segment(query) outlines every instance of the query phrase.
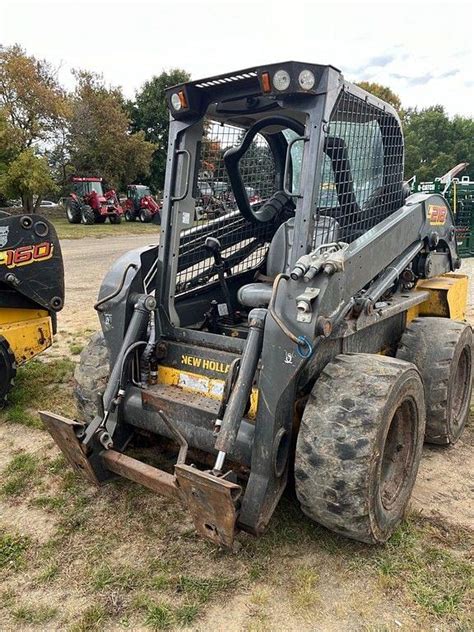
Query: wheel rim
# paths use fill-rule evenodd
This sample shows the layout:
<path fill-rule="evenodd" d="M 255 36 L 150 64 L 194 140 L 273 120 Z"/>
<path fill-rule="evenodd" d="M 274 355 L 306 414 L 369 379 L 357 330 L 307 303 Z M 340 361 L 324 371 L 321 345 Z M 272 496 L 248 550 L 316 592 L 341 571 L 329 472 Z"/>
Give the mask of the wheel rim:
<path fill-rule="evenodd" d="M 387 511 L 394 506 L 401 494 L 414 461 L 414 438 L 416 434 L 417 420 L 417 409 L 412 399 L 405 399 L 398 407 L 393 415 L 385 441 L 380 472 L 380 496 L 382 504 Z"/>
<path fill-rule="evenodd" d="M 452 413 L 451 418 L 452 425 L 454 430 L 458 430 L 462 425 L 467 400 L 469 392 L 470 380 L 470 351 L 469 347 L 464 347 L 460 356 L 456 369 L 453 385 L 453 390 L 451 398 L 451 409 Z"/>

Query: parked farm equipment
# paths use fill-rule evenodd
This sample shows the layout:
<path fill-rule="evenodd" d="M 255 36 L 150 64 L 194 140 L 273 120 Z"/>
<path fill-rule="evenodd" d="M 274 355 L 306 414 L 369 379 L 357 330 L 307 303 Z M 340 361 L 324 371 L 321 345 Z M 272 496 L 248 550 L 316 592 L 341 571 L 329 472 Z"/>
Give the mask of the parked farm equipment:
<path fill-rule="evenodd" d="M 127 188 L 127 198 L 125 203 L 124 214 L 126 221 L 133 221 L 138 220 L 142 222 L 147 223 L 152 221 L 157 224 L 161 223 L 160 206 L 152 196 L 149 187 L 142 185 L 129 185 Z"/>
<path fill-rule="evenodd" d="M 108 217 L 111 224 L 117 224 L 121 222 L 123 211 L 115 191 L 111 189 L 104 192 L 103 179 L 99 177 L 81 177 L 75 176 L 71 178 L 73 189 L 65 202 L 67 220 L 74 225 L 80 223 L 87 224 L 104 223 Z"/>

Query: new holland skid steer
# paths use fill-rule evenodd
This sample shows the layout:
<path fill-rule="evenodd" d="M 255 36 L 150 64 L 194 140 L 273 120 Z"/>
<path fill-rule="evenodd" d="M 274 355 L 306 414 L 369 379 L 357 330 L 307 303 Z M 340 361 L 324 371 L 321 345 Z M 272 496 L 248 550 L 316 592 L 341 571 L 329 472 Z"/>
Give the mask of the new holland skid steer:
<path fill-rule="evenodd" d="M 12 386 L 17 367 L 36 356 L 51 345 L 56 328 L 56 313 L 62 309 L 64 301 L 64 279 L 63 264 L 60 246 L 54 227 L 44 218 L 38 215 L 12 216 L 5 212 L 0 212 L 0 409 L 5 403 L 7 395 Z"/>
<path fill-rule="evenodd" d="M 289 481 L 293 481 L 303 513 L 334 531 L 365 542 L 384 542 L 401 520 L 415 481 L 424 441 L 450 445 L 460 437 L 469 411 L 472 383 L 472 330 L 464 321 L 468 278 L 454 272 L 460 267 L 451 210 L 441 194 L 410 194 L 403 182 L 404 143 L 399 118 L 392 107 L 351 84 L 332 66 L 290 62 L 253 68 L 179 85 L 166 91 L 171 116 L 166 178 L 159 245 L 132 251 L 116 262 L 105 278 L 96 305 L 103 334 L 97 334 L 84 352 L 76 375 L 80 420 L 75 422 L 44 411 L 42 419 L 73 467 L 96 485 L 120 475 L 183 502 L 192 515 L 198 533 L 220 545 L 231 546 L 237 530 L 262 534 Z M 215 218 L 196 218 L 197 183 L 206 179 L 230 190 L 227 212 Z M 137 435 L 143 435 L 175 456 L 175 465 L 168 472 L 129 454 Z M 260 198 L 258 203 L 249 201 L 249 190 Z"/>

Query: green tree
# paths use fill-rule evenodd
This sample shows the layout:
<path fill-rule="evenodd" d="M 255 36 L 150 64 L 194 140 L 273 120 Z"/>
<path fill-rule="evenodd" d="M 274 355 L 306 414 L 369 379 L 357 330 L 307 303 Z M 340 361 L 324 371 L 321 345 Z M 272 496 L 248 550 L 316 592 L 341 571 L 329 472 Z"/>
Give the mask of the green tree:
<path fill-rule="evenodd" d="M 20 151 L 36 145 L 54 141 L 58 130 L 64 127 L 69 114 L 69 103 L 65 92 L 58 82 L 55 69 L 47 62 L 28 55 L 19 45 L 8 47 L 0 47 L 0 108 L 8 124 L 16 133 L 15 141 Z"/>
<path fill-rule="evenodd" d="M 19 153 L 14 160 L 10 162 L 5 170 L 0 176 L 0 189 L 8 196 L 21 198 L 24 210 L 29 213 L 36 211 L 39 208 L 42 197 L 46 192 L 50 192 L 55 190 L 56 186 L 51 176 L 49 165 L 44 157 L 37 156 L 32 148 L 28 148 Z M 34 202 L 34 195 L 37 195 L 36 201 Z"/>
<path fill-rule="evenodd" d="M 129 133 L 129 119 L 126 111 L 124 98 L 120 88 L 106 86 L 101 76 L 87 71 L 76 71 L 77 86 L 72 101 L 72 116 L 69 131 L 69 149 L 72 163 L 77 173 L 102 176 L 108 183 L 116 187 L 124 187 L 138 177 L 142 177 L 148 175 L 150 162 L 155 146 L 146 140 L 144 132 Z"/>
<path fill-rule="evenodd" d="M 173 69 L 168 72 L 162 72 L 159 76 L 155 76 L 144 84 L 142 88 L 138 91 L 134 102 L 128 104 L 130 114 L 132 131 L 144 131 L 146 140 L 155 144 L 156 148 L 152 160 L 150 176 L 147 182 L 154 190 L 163 189 L 166 164 L 166 159 L 168 140 L 169 114 L 165 97 L 165 89 L 174 85 L 188 81 L 191 77 L 187 72 L 181 69 Z"/>
<path fill-rule="evenodd" d="M 416 175 L 418 181 L 429 181 L 441 176 L 450 169 L 460 162 L 465 161 L 469 162 L 471 166 L 471 173 L 474 166 L 474 146 L 472 140 L 474 136 L 474 123 L 472 119 L 459 116 L 450 119 L 441 104 L 420 110 L 414 109 L 407 110 L 404 119 L 405 151 L 405 174 L 407 178 Z"/>
<path fill-rule="evenodd" d="M 386 102 L 396 109 L 400 115 L 402 111 L 401 98 L 387 86 L 374 82 L 361 81 L 356 84 L 361 88 Z"/>

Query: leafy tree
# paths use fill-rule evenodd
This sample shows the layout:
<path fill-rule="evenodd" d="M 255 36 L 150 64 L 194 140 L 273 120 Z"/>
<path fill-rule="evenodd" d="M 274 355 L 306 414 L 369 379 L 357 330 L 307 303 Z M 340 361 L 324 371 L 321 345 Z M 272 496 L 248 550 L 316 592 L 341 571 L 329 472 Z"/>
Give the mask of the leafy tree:
<path fill-rule="evenodd" d="M 128 104 L 130 113 L 132 131 L 144 131 L 146 140 L 153 142 L 156 148 L 153 155 L 149 179 L 147 183 L 155 190 L 163 188 L 166 165 L 166 158 L 168 142 L 169 113 L 165 97 L 165 89 L 172 86 L 190 80 L 190 75 L 182 69 L 173 69 L 168 72 L 164 72 L 146 82 L 136 95 L 135 102 Z"/>
<path fill-rule="evenodd" d="M 420 110 L 412 109 L 407 111 L 404 118 L 405 150 L 405 176 L 410 177 L 416 173 L 418 181 L 429 181 L 441 176 L 459 162 L 468 161 L 471 166 L 471 174 L 474 163 L 474 147 L 472 141 L 474 134 L 474 120 L 458 116 L 450 119 L 442 106 L 437 105 Z"/>
<path fill-rule="evenodd" d="M 40 205 L 42 197 L 46 192 L 54 191 L 56 186 L 51 176 L 49 166 L 45 158 L 37 156 L 32 148 L 21 151 L 14 160 L 9 163 L 7 168 L 0 176 L 0 188 L 8 196 L 21 198 L 24 210 L 29 213 L 36 211 Z M 34 195 L 38 196 L 34 204 Z"/>
<path fill-rule="evenodd" d="M 49 142 L 54 139 L 58 129 L 63 128 L 69 113 L 68 99 L 65 92 L 58 82 L 55 69 L 47 62 L 28 55 L 19 45 L 8 47 L 0 47 L 0 108 L 8 124 L 16 133 L 15 140 L 20 151 L 36 144 Z"/>
<path fill-rule="evenodd" d="M 116 187 L 124 187 L 138 177 L 146 176 L 149 171 L 150 162 L 155 146 L 146 140 L 143 130 L 133 134 L 129 132 L 129 121 L 121 88 L 106 87 L 101 76 L 87 71 L 76 71 L 77 87 L 73 96 L 69 144 L 71 162 L 77 172 L 86 175 L 101 175 L 110 184 Z"/>
<path fill-rule="evenodd" d="M 394 107 L 397 111 L 397 112 L 401 113 L 402 109 L 401 101 L 399 96 L 388 87 L 374 82 L 361 81 L 356 84 L 361 88 L 386 102 Z"/>

